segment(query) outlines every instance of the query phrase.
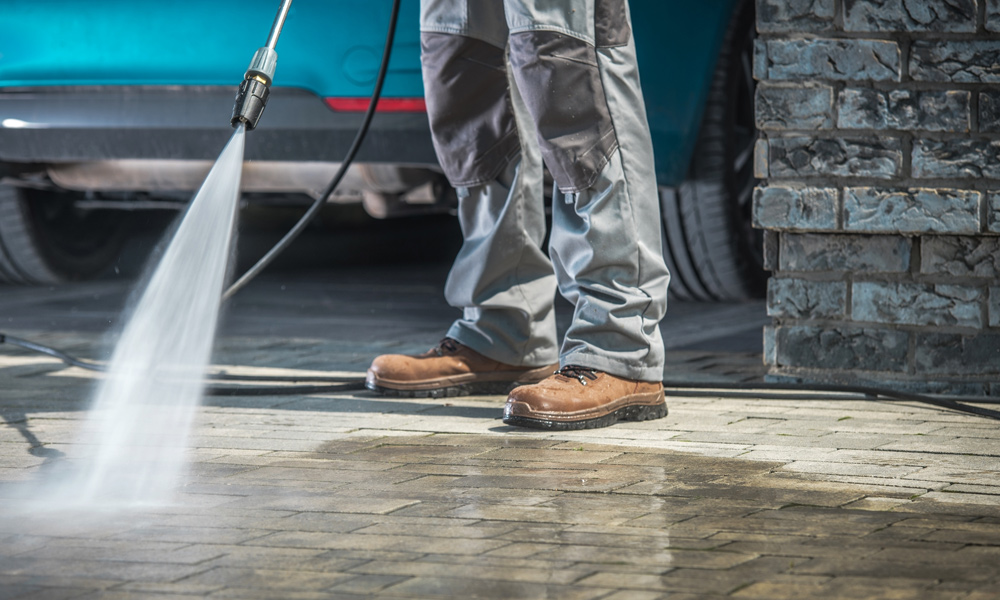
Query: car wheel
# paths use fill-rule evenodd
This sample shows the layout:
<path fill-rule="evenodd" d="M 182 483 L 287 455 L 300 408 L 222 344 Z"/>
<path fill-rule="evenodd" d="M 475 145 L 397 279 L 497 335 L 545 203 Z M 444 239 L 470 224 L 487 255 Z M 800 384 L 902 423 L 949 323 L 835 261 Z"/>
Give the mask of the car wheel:
<path fill-rule="evenodd" d="M 122 211 L 100 210 L 81 210 L 76 207 L 73 194 L 18 188 L 0 184 L 0 282 L 27 284 L 53 284 L 92 277 L 107 268 L 118 256 L 125 238 L 128 214 Z"/>
<path fill-rule="evenodd" d="M 715 69 L 702 120 L 700 131 L 686 180 L 677 188 L 661 188 L 660 195 L 665 231 L 664 255 L 671 274 L 670 295 L 679 299 L 710 301 L 737 301 L 764 296 L 767 275 L 763 268 L 763 233 L 751 227 L 752 194 L 755 183 L 753 175 L 753 150 L 756 139 L 753 108 L 754 84 L 752 73 L 752 59 L 754 35 L 754 8 L 752 0 L 740 2 L 729 25 Z"/>

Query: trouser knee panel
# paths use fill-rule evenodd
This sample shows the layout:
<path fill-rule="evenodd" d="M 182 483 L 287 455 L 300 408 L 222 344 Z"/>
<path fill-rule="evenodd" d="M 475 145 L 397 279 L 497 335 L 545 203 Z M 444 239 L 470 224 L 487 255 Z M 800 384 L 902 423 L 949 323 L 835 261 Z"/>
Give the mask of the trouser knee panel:
<path fill-rule="evenodd" d="M 469 187 L 492 181 L 518 153 L 520 148 L 515 119 L 511 105 L 503 49 L 472 37 L 423 31 L 421 38 L 424 80 L 434 84 L 426 87 L 426 99 L 433 140 L 442 168 L 454 187 Z"/>
<path fill-rule="evenodd" d="M 551 31 L 526 31 L 510 35 L 510 58 L 514 78 L 535 123 L 543 157 L 559 188 L 565 192 L 577 192 L 591 187 L 618 146 L 617 138 L 610 115 L 594 46 L 574 37 Z"/>

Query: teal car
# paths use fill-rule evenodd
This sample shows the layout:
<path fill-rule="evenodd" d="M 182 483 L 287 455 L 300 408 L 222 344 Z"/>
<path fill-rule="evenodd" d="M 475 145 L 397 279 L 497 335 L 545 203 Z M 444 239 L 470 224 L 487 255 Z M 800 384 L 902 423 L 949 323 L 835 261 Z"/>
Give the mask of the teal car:
<path fill-rule="evenodd" d="M 0 282 L 46 284 L 94 276 L 116 258 L 128 229 L 128 214 L 141 209 L 183 206 L 232 132 L 229 122 L 234 95 L 249 58 L 265 36 L 277 5 L 274 0 L 158 1 L 0 0 Z M 759 234 L 750 227 L 754 132 L 751 60 L 754 27 L 753 0 L 703 0 L 699 2 L 632 0 L 633 27 L 655 152 L 666 240 L 663 249 L 672 274 L 671 293 L 680 299 L 733 300 L 761 295 L 764 283 Z M 247 140 L 243 188 L 246 201 L 303 203 L 319 195 L 350 145 L 374 85 L 391 10 L 390 0 L 295 0 L 278 44 L 278 66 L 266 114 Z M 419 55 L 418 0 L 403 0 L 396 40 L 379 111 L 359 155 L 331 202 L 361 203 L 371 215 L 381 218 L 449 210 L 455 199 L 436 162 L 424 107 Z"/>

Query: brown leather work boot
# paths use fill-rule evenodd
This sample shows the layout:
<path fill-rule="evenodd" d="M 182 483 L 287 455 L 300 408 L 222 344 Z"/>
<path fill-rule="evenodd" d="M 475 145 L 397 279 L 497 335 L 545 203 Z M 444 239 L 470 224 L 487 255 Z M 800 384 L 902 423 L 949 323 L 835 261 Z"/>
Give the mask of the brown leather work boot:
<path fill-rule="evenodd" d="M 620 420 L 639 421 L 664 417 L 668 412 L 662 383 L 629 380 L 588 368 L 575 366 L 566 366 L 538 384 L 519 387 L 511 391 L 506 404 L 503 420 L 506 424 L 539 429 L 556 430 L 569 430 L 606 427 Z"/>
<path fill-rule="evenodd" d="M 488 358 L 450 338 L 445 338 L 435 347 L 420 355 L 383 355 L 375 358 L 367 373 L 366 388 L 386 395 L 408 397 L 447 397 L 480 394 L 505 394 L 518 385 L 541 381 L 559 365 L 550 365 L 542 367 L 523 367 L 508 365 Z"/>

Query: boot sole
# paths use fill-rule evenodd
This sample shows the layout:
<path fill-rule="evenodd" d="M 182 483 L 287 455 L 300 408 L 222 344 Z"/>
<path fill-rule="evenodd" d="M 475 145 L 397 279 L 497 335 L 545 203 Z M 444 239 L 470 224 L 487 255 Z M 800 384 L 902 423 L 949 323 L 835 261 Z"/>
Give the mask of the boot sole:
<path fill-rule="evenodd" d="M 664 403 L 656 405 L 634 405 L 623 407 L 605 415 L 596 418 L 571 421 L 559 421 L 536 419 L 519 416 L 504 416 L 503 422 L 509 425 L 551 431 L 563 431 L 601 428 L 609 426 L 619 421 L 638 421 L 651 420 L 665 417 L 668 413 L 668 406 Z"/>
<path fill-rule="evenodd" d="M 366 382 L 366 389 L 384 396 L 410 398 L 443 398 L 480 395 L 505 395 L 515 388 L 525 384 L 520 382 L 495 381 L 493 382 L 473 382 L 438 388 L 415 390 L 404 390 L 380 386 L 371 382 Z"/>

